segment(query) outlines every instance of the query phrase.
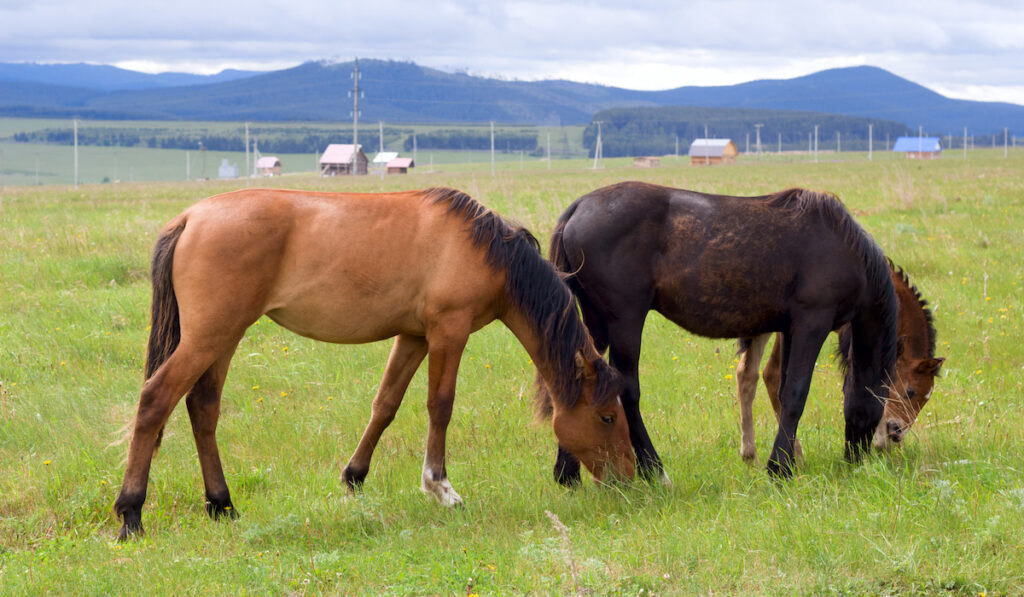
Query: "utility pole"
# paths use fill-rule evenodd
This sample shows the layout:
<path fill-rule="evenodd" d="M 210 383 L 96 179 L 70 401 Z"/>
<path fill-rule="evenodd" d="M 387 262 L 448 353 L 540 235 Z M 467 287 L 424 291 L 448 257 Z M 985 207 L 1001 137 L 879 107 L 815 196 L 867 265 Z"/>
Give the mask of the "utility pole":
<path fill-rule="evenodd" d="M 1004 158 L 1008 158 L 1008 128 L 1004 126 Z"/>
<path fill-rule="evenodd" d="M 756 132 L 756 148 L 757 158 L 760 162 L 761 152 L 761 145 L 760 130 L 764 123 L 758 123 L 754 125 Z"/>
<path fill-rule="evenodd" d="M 493 177 L 495 174 L 495 142 L 494 123 L 493 119 L 490 123 L 490 147 L 491 169 L 491 173 Z"/>
<path fill-rule="evenodd" d="M 966 161 L 967 153 L 968 138 L 967 134 L 968 130 L 967 127 L 964 127 L 964 133 L 963 152 L 963 156 Z"/>
<path fill-rule="evenodd" d="M 73 124 L 74 164 L 74 189 L 78 189 L 79 176 L 78 167 L 78 133 L 77 118 L 73 119 Z"/>
<path fill-rule="evenodd" d="M 359 113 L 358 104 L 361 93 L 359 89 L 359 81 L 361 77 L 358 68 L 358 58 L 354 58 L 354 70 L 351 76 L 354 83 L 354 87 L 350 93 L 354 101 L 352 114 L 353 116 L 353 147 L 352 158 L 351 175 L 356 175 L 358 167 L 358 155 L 359 151 L 358 138 L 358 121 Z"/>
<path fill-rule="evenodd" d="M 819 125 L 815 124 L 814 127 L 814 146 L 813 144 L 814 162 L 817 163 L 818 161 L 818 133 Z"/>
<path fill-rule="evenodd" d="M 546 156 L 547 154 L 547 169 L 551 171 L 551 149 L 550 130 L 547 133 Z"/>
<path fill-rule="evenodd" d="M 841 139 L 840 135 L 841 135 L 840 131 L 837 131 L 837 148 L 836 152 L 837 154 L 841 152 Z"/>
<path fill-rule="evenodd" d="M 383 152 L 384 148 L 383 137 L 383 122 L 382 119 L 379 123 L 379 152 Z"/>
<path fill-rule="evenodd" d="M 413 134 L 413 159 L 414 163 L 416 162 L 417 158 L 417 141 L 415 131 Z M 432 172 L 432 167 L 431 170 Z"/>
<path fill-rule="evenodd" d="M 704 134 L 705 156 L 705 165 L 708 166 L 710 165 L 709 158 L 710 150 L 709 145 L 708 128 L 706 124 L 704 127 Z"/>
<path fill-rule="evenodd" d="M 247 120 L 245 123 L 245 154 L 246 160 L 245 164 L 246 178 L 246 187 L 250 186 L 250 174 L 252 170 L 250 168 L 250 152 L 249 129 L 249 124 Z"/>
<path fill-rule="evenodd" d="M 602 141 L 601 126 L 604 121 L 595 121 L 595 124 L 597 124 L 598 130 L 595 147 L 595 152 L 593 169 L 598 169 L 599 162 L 603 168 L 603 154 Z"/>
<path fill-rule="evenodd" d="M 189 150 L 186 150 L 186 182 L 190 181 L 190 154 Z"/>
<path fill-rule="evenodd" d="M 869 161 L 872 161 L 872 156 L 873 128 L 873 124 L 868 124 L 869 132 Z"/>

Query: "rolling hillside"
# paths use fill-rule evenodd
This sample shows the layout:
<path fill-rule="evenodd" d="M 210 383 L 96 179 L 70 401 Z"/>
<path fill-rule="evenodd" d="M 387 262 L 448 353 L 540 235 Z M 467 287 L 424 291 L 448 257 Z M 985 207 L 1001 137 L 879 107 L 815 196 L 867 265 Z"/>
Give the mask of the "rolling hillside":
<path fill-rule="evenodd" d="M 1003 127 L 1024 136 L 1024 106 L 950 99 L 879 68 L 865 66 L 828 70 L 788 80 L 762 80 L 722 87 L 683 87 L 661 91 L 641 91 L 556 80 L 530 82 L 492 79 L 425 68 L 410 62 L 362 60 L 360 64 L 364 94 L 360 104 L 363 120 L 397 122 L 494 122 L 547 125 L 587 123 L 599 109 L 630 106 L 692 106 L 805 111 L 892 120 L 935 134 L 959 133 L 966 125 L 975 135 L 1002 131 Z M 25 116 L 182 120 L 337 121 L 351 118 L 352 62 L 317 61 L 266 74 L 231 71 L 205 78 L 188 75 L 146 75 L 109 67 L 63 64 L 29 77 L 11 65 L 0 64 L 0 115 Z"/>

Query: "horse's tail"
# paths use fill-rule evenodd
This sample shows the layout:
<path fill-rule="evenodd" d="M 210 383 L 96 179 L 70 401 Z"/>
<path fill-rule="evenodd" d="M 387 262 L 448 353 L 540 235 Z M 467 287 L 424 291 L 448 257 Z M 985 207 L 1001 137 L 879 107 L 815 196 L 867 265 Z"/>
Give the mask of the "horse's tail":
<path fill-rule="evenodd" d="M 573 262 L 563 242 L 563 235 L 566 226 L 578 208 L 581 202 L 581 198 L 573 202 L 558 219 L 552 235 L 548 254 L 548 258 L 575 296 L 582 312 L 584 322 L 599 353 L 604 353 L 608 346 L 608 333 L 607 324 L 597 313 L 575 275 L 583 264 Z"/>
<path fill-rule="evenodd" d="M 173 261 L 176 245 L 185 227 L 186 220 L 182 219 L 163 232 L 157 240 L 154 250 L 151 265 L 152 294 L 151 313 L 151 325 L 145 367 L 145 380 L 150 379 L 175 350 L 180 342 L 180 331 L 179 310 L 172 279 Z M 156 448 L 160 447 L 163 431 L 161 427 L 156 440 Z"/>

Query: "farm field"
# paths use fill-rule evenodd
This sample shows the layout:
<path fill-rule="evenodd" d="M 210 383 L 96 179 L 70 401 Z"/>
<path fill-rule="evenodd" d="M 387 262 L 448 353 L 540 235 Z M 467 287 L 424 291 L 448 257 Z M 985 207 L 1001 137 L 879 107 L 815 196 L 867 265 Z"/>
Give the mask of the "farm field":
<path fill-rule="evenodd" d="M 391 343 L 339 347 L 297 337 L 264 318 L 250 329 L 236 352 L 224 393 L 218 439 L 229 486 L 241 517 L 231 522 L 208 520 L 194 442 L 183 404 L 173 412 L 151 474 L 142 539 L 118 544 L 112 506 L 121 483 L 127 446 L 116 444 L 137 406 L 149 320 L 149 255 L 160 226 L 198 198 L 244 186 L 243 181 L 95 184 L 71 186 L 10 186 L 0 189 L 0 595 L 75 594 L 219 595 L 456 595 L 559 594 L 614 595 L 1012 595 L 1024 593 L 1024 355 L 1024 151 L 998 149 L 922 162 L 901 160 L 744 163 L 704 169 L 666 158 L 659 169 L 633 169 L 629 159 L 606 160 L 603 170 L 586 170 L 586 160 L 499 170 L 493 177 L 483 160 L 430 174 L 325 179 L 298 174 L 258 183 L 321 190 L 372 192 L 443 185 L 462 189 L 499 213 L 530 228 L 545 246 L 557 217 L 573 199 L 597 187 L 631 178 L 713 193 L 752 195 L 798 186 L 834 191 L 931 303 L 938 332 L 937 354 L 947 358 L 933 395 L 902 449 L 851 465 L 843 460 L 842 380 L 833 360 L 834 336 L 823 347 L 799 432 L 806 460 L 789 483 L 770 481 L 762 467 L 776 429 L 765 391 L 759 387 L 755 413 L 761 463 L 750 467 L 739 458 L 739 413 L 735 401 L 735 342 L 696 338 L 653 314 L 648 318 L 641 361 L 642 409 L 673 485 L 628 484 L 565 490 L 551 480 L 556 446 L 550 423 L 533 421 L 532 363 L 511 334 L 497 322 L 472 335 L 461 365 L 447 454 L 448 475 L 467 506 L 449 512 L 418 490 L 426 430 L 426 370 L 416 374 L 399 414 L 380 442 L 363 492 L 351 497 L 339 477 L 365 426 Z"/>

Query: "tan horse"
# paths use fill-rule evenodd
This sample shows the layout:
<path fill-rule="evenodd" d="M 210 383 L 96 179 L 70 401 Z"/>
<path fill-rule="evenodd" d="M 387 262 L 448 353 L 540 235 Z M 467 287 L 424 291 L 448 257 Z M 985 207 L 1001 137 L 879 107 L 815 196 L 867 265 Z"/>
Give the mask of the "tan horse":
<path fill-rule="evenodd" d="M 445 435 L 452 412 L 458 364 L 469 335 L 497 318 L 507 326 L 531 356 L 554 403 L 552 424 L 560 446 L 577 456 L 599 481 L 607 475 L 632 478 L 634 461 L 619 395 L 621 384 L 617 374 L 600 357 L 579 318 L 573 296 L 552 267 L 540 256 L 537 241 L 526 229 L 513 227 L 465 194 L 448 188 L 384 194 L 340 194 L 277 190 L 240 190 L 200 201 L 166 224 L 154 250 L 152 324 L 144 384 L 132 435 L 124 481 L 113 510 L 123 519 L 120 537 L 142 532 L 141 516 L 152 458 L 170 414 L 184 394 L 203 475 L 209 515 L 235 517 L 215 438 L 222 390 L 232 356 L 246 329 L 264 314 L 299 335 L 334 343 L 365 343 L 396 337 L 381 383 L 374 399 L 371 418 L 341 478 L 354 490 L 365 480 L 376 444 L 398 409 L 410 380 L 424 358 L 429 355 L 428 406 L 429 424 L 421 488 L 449 507 L 462 503 L 446 476 Z"/>
<path fill-rule="evenodd" d="M 901 343 L 895 370 L 894 392 L 890 392 L 882 417 L 874 433 L 873 442 L 875 448 L 885 450 L 899 444 L 930 397 L 937 376 L 945 359 L 935 357 L 936 334 L 932 315 L 920 293 L 910 282 L 906 273 L 889 261 L 890 273 L 898 303 L 898 333 Z M 758 368 L 770 334 L 764 334 L 751 340 L 742 354 L 736 370 L 737 392 L 741 415 L 741 458 L 750 461 L 757 460 L 752 409 L 758 378 Z M 777 420 L 781 410 L 778 395 L 781 378 L 781 347 L 778 336 L 762 374 Z M 841 364 L 845 364 L 842 358 L 844 341 L 848 346 L 848 329 L 844 328 L 839 331 Z M 802 448 L 798 440 L 794 441 L 794 456 L 802 459 Z"/>

